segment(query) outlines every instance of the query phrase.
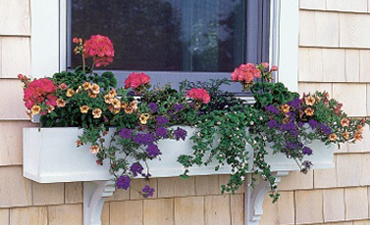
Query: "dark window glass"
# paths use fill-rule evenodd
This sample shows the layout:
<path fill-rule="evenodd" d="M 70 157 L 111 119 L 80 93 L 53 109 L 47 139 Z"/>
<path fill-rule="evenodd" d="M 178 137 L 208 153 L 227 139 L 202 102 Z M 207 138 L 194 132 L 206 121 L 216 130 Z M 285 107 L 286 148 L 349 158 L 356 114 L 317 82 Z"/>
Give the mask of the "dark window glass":
<path fill-rule="evenodd" d="M 179 75 L 184 80 L 184 71 L 186 76 L 199 75 L 210 78 L 219 78 L 228 74 L 241 63 L 267 61 L 268 55 L 269 7 L 269 0 L 155 0 L 69 0 L 69 40 L 73 37 L 81 37 L 87 40 L 91 35 L 100 34 L 109 37 L 114 44 L 115 52 L 114 62 L 106 69 L 124 71 L 167 71 L 163 76 L 162 72 L 159 81 L 165 77 L 172 74 Z M 73 68 L 81 63 L 80 58 L 71 53 L 71 43 L 69 43 L 69 50 L 68 67 Z"/>

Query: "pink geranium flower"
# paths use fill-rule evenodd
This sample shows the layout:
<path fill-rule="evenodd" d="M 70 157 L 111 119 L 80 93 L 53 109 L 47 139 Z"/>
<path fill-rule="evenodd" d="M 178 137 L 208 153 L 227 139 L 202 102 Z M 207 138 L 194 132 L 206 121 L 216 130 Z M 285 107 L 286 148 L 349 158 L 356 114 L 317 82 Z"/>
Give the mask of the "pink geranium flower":
<path fill-rule="evenodd" d="M 35 105 L 42 104 L 40 103 L 44 102 L 48 105 L 52 106 L 56 106 L 56 101 L 57 97 L 55 96 L 57 88 L 56 86 L 50 79 L 46 78 L 39 78 L 41 79 L 36 79 L 28 84 L 28 85 L 24 91 L 24 99 L 23 99 L 27 108 L 30 109 Z"/>
<path fill-rule="evenodd" d="M 129 76 L 125 81 L 125 86 L 123 86 L 127 89 L 129 88 L 136 89 L 144 85 L 149 84 L 150 80 L 150 77 L 144 73 L 136 73 L 134 72 L 129 75 Z"/>
<path fill-rule="evenodd" d="M 114 52 L 113 44 L 109 38 L 101 35 L 94 35 L 88 40 L 84 43 L 84 50 L 83 54 L 85 58 L 92 57 L 94 61 L 96 67 L 105 66 L 106 66 L 113 62 Z"/>
<path fill-rule="evenodd" d="M 205 103 L 209 103 L 210 101 L 210 96 L 205 89 L 199 88 L 198 89 L 194 88 L 193 88 L 186 93 L 186 97 L 192 98 L 193 99 L 197 101 L 199 101 Z"/>

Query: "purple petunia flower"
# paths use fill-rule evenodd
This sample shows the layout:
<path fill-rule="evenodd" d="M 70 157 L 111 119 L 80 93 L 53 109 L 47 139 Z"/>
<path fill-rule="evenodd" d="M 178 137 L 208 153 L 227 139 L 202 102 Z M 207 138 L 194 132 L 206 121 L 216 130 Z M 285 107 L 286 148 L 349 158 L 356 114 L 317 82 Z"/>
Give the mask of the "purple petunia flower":
<path fill-rule="evenodd" d="M 156 130 L 156 136 L 159 137 L 166 138 L 167 136 L 167 129 L 163 127 L 158 127 Z"/>
<path fill-rule="evenodd" d="M 287 103 L 288 105 L 297 109 L 299 108 L 301 101 L 299 98 L 295 98 L 295 99 Z"/>
<path fill-rule="evenodd" d="M 148 104 L 147 107 L 154 112 L 157 112 L 158 110 L 158 105 L 156 103 L 152 102 Z"/>
<path fill-rule="evenodd" d="M 175 104 L 174 107 L 175 111 L 178 112 L 182 110 L 183 108 L 184 110 L 184 106 L 181 104 Z"/>
<path fill-rule="evenodd" d="M 155 189 L 154 188 L 150 188 L 150 186 L 146 185 L 145 186 L 142 190 L 142 194 L 144 198 L 152 197 L 154 193 Z"/>
<path fill-rule="evenodd" d="M 298 135 L 298 131 L 297 130 L 294 123 L 292 122 L 288 122 L 290 123 L 282 124 L 280 125 L 281 129 L 281 130 L 285 131 L 289 131 L 295 136 L 296 136 Z"/>
<path fill-rule="evenodd" d="M 149 144 L 147 149 L 147 153 L 149 158 L 153 158 L 160 154 L 161 154 L 159 150 L 157 145 L 153 144 Z"/>
<path fill-rule="evenodd" d="M 303 166 L 308 169 L 310 169 L 312 165 L 313 165 L 311 161 L 307 160 L 302 162 L 302 166 Z"/>
<path fill-rule="evenodd" d="M 185 140 L 185 139 L 187 135 L 187 131 L 178 127 L 177 130 L 174 131 L 174 133 L 176 140 L 181 140 L 179 139 Z"/>
<path fill-rule="evenodd" d="M 147 144 L 152 144 L 154 142 L 155 138 L 154 134 L 136 134 L 134 138 L 134 142 L 138 144 L 149 145 Z"/>
<path fill-rule="evenodd" d="M 304 147 L 302 151 L 303 154 L 306 155 L 311 155 L 312 153 L 312 149 L 308 148 L 309 147 Z"/>
<path fill-rule="evenodd" d="M 327 134 L 332 134 L 332 132 L 331 128 L 324 124 L 320 124 L 320 125 L 322 132 L 326 133 Z"/>
<path fill-rule="evenodd" d="M 271 104 L 272 105 L 265 106 L 265 109 L 269 111 L 270 112 L 277 114 L 279 114 L 280 113 L 278 109 L 273 105 Z"/>
<path fill-rule="evenodd" d="M 272 120 L 271 119 L 268 123 L 268 127 L 271 128 L 275 128 L 279 126 L 280 125 L 276 122 L 278 121 Z"/>
<path fill-rule="evenodd" d="M 116 184 L 117 188 L 121 188 L 125 190 L 126 190 L 130 187 L 130 183 L 131 181 L 129 177 L 125 176 L 120 176 L 117 180 Z"/>
<path fill-rule="evenodd" d="M 309 126 L 313 129 L 314 129 L 318 126 L 318 122 L 316 120 L 310 119 L 308 122 Z"/>
<path fill-rule="evenodd" d="M 137 163 L 132 164 L 130 168 L 131 172 L 132 172 L 134 177 L 135 177 L 139 174 L 141 174 L 144 168 L 142 166 L 139 162 L 135 162 Z"/>
<path fill-rule="evenodd" d="M 157 119 L 157 125 L 164 125 L 168 123 L 169 122 L 167 117 L 165 116 L 159 116 Z"/>
<path fill-rule="evenodd" d="M 123 138 L 131 138 L 131 134 L 132 134 L 131 130 L 126 128 L 123 128 L 119 133 L 122 137 Z"/>

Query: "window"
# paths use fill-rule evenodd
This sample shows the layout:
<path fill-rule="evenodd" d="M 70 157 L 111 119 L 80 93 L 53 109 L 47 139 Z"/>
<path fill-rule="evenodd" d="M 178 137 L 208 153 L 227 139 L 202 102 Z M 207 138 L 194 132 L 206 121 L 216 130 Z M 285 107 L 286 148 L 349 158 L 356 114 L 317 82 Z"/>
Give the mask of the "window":
<path fill-rule="evenodd" d="M 31 72 L 33 77 L 38 77 L 50 76 L 55 72 L 67 69 L 67 40 L 71 40 L 72 36 L 67 30 L 68 25 L 67 20 L 67 4 L 69 0 L 36 0 L 31 2 Z M 268 48 L 269 62 L 278 65 L 279 69 L 276 80 L 283 82 L 292 90 L 297 90 L 298 82 L 297 74 L 298 52 L 298 35 L 299 1 L 283 0 L 272 0 L 270 7 L 270 39 Z M 221 72 L 196 72 L 196 76 L 192 76 L 192 72 L 171 71 L 163 72 L 154 71 L 150 73 L 152 80 L 162 78 L 169 81 L 176 82 L 180 76 L 182 80 L 186 74 L 191 78 L 197 79 L 211 74 L 213 78 L 229 77 L 229 73 Z M 257 53 L 248 49 L 249 46 L 260 47 L 260 45 L 249 45 L 253 40 L 248 39 L 253 37 L 257 40 L 261 40 L 256 36 L 246 36 L 246 61 L 252 61 L 250 54 L 254 55 L 255 59 L 259 57 Z M 251 7 L 247 8 L 247 15 L 253 14 L 258 17 L 262 11 L 255 10 Z M 253 20 L 246 19 L 246 34 L 250 33 L 249 28 L 254 27 L 249 25 Z M 256 5 L 260 4 L 260 0 L 250 0 L 246 3 Z M 124 71 L 117 74 L 125 76 Z M 255 20 L 253 24 L 258 24 Z M 263 8 L 268 12 L 267 8 Z"/>
<path fill-rule="evenodd" d="M 229 77 L 234 68 L 242 63 L 249 62 L 259 63 L 263 61 L 268 61 L 270 10 L 270 0 L 256 1 L 252 0 L 113 0 L 108 2 L 97 0 L 68 0 L 68 50 L 67 52 L 69 69 L 81 64 L 80 58 L 72 54 L 71 37 L 82 37 L 87 40 L 92 34 L 101 34 L 109 37 L 115 45 L 115 55 L 114 62 L 106 69 L 115 70 L 117 74 L 125 76 L 132 71 L 147 71 L 156 82 L 165 83 L 169 81 L 176 87 L 178 81 L 185 79 L 207 80 L 211 78 Z M 239 91 L 240 87 L 236 84 L 230 88 Z"/>

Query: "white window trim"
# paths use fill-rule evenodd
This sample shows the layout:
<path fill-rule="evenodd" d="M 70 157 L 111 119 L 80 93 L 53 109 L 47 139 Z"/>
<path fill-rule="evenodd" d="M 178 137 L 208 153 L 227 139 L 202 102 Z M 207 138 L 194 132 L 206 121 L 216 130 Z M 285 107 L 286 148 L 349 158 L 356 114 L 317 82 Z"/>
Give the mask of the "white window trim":
<path fill-rule="evenodd" d="M 31 0 L 31 72 L 33 77 L 37 78 L 49 76 L 55 73 L 66 69 L 67 25 L 67 0 Z M 271 0 L 270 63 L 279 66 L 277 81 L 284 83 L 291 91 L 298 91 L 298 37 L 299 1 L 283 0 Z"/>

